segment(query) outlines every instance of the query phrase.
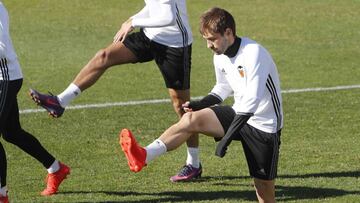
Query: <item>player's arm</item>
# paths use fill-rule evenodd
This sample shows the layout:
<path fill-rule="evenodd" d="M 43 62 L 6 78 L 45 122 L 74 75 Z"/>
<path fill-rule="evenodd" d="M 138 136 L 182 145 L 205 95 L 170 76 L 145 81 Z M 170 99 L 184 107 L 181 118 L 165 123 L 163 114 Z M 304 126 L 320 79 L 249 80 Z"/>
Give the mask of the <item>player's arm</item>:
<path fill-rule="evenodd" d="M 115 43 L 119 42 L 123 42 L 128 34 L 132 32 L 134 29 L 133 23 L 132 22 L 134 18 L 148 18 L 149 16 L 149 10 L 148 6 L 145 5 L 144 8 L 134 15 L 129 18 L 128 20 L 123 23 L 120 29 L 116 34 L 114 37 L 113 42 Z"/>
<path fill-rule="evenodd" d="M 115 43 L 119 42 L 123 42 L 128 34 L 132 32 L 135 28 L 154 27 L 160 27 L 170 25 L 175 23 L 175 5 L 173 1 L 169 0 L 161 0 L 163 1 L 156 2 L 152 5 L 147 5 L 139 12 L 131 17 L 126 21 L 122 25 L 120 29 L 116 34 L 113 41 Z M 154 9 L 151 12 L 150 9 Z"/>
<path fill-rule="evenodd" d="M 213 59 L 214 67 L 216 82 L 212 90 L 211 89 L 211 94 L 216 95 L 223 101 L 233 93 L 233 90 L 228 82 L 226 78 L 226 74 L 222 68 L 222 62 L 220 58 L 215 55 Z"/>
<path fill-rule="evenodd" d="M 218 95 L 210 93 L 210 94 L 206 96 L 200 100 L 194 101 L 186 102 L 183 106 L 185 112 L 192 111 L 197 111 L 214 105 L 222 103 L 223 101 Z"/>
<path fill-rule="evenodd" d="M 185 111 L 185 112 L 190 111 L 195 111 L 215 105 L 221 103 L 233 92 L 225 77 L 225 75 L 221 70 L 218 65 L 217 61 L 214 56 L 214 64 L 216 80 L 216 83 L 210 93 L 199 101 L 193 101 L 185 103 L 183 107 Z"/>
<path fill-rule="evenodd" d="M 5 10 L 1 6 L 0 8 L 0 40 L 0 58 L 4 58 L 5 56 L 5 46 L 6 34 L 8 30 L 7 29 L 7 25 L 8 27 L 6 16 L 3 14 L 7 14 Z"/>
<path fill-rule="evenodd" d="M 123 23 L 120 29 L 116 34 L 113 39 L 113 43 L 122 42 L 125 40 L 126 36 L 134 30 L 134 27 L 130 24 L 132 24 L 131 22 L 131 18 L 129 19 Z"/>
<path fill-rule="evenodd" d="M 4 37 L 5 37 L 3 33 L 3 30 L 1 28 L 1 23 L 0 26 L 0 58 L 4 58 L 5 56 L 5 50 Z"/>
<path fill-rule="evenodd" d="M 131 19 L 138 18 L 145 18 L 149 17 L 149 10 L 148 6 L 144 6 L 139 12 L 134 15 L 130 17 Z"/>
<path fill-rule="evenodd" d="M 144 27 L 148 28 L 157 27 L 161 27 L 175 24 L 176 23 L 175 10 L 175 5 L 174 1 L 170 0 L 163 0 L 159 1 L 153 1 L 152 4 L 154 5 L 146 5 L 147 9 L 147 11 L 141 11 L 142 14 L 139 14 L 132 17 L 132 26 L 136 28 L 139 27 Z M 141 15 L 143 14 L 147 13 L 146 14 L 148 15 Z"/>

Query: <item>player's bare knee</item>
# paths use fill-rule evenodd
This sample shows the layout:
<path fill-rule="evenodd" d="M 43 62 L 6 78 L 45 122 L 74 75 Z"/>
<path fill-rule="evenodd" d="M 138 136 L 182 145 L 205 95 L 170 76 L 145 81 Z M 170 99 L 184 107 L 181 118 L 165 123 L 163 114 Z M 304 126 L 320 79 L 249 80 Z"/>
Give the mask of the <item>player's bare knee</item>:
<path fill-rule="evenodd" d="M 193 112 L 188 112 L 184 114 L 181 118 L 179 122 L 183 127 L 184 125 L 184 128 L 189 129 L 190 126 L 192 121 L 192 116 Z"/>
<path fill-rule="evenodd" d="M 100 50 L 95 54 L 94 59 L 95 63 L 96 63 L 98 68 L 103 69 L 107 69 L 108 67 L 109 54 L 107 50 L 106 49 L 102 49 Z"/>
<path fill-rule="evenodd" d="M 195 112 L 188 112 L 184 114 L 181 119 L 182 124 L 185 126 L 186 130 L 192 133 L 196 133 L 198 131 L 199 125 L 199 123 L 197 117 L 196 119 Z"/>

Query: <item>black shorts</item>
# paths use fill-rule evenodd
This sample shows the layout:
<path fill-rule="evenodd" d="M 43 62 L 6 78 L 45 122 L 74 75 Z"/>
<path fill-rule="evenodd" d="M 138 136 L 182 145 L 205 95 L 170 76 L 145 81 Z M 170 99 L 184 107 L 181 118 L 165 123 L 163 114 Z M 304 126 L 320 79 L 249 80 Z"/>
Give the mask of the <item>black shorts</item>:
<path fill-rule="evenodd" d="M 277 174 L 277 169 L 279 153 L 280 141 L 281 130 L 276 133 L 267 133 L 255 128 L 248 124 L 245 124 L 235 137 L 235 140 L 241 140 L 243 148 L 247 161 L 250 175 L 256 178 L 264 180 L 272 180 L 276 178 Z M 225 133 L 226 133 L 232 122 L 235 116 L 234 110 L 229 106 L 215 106 L 211 108 L 215 113 L 221 124 L 223 128 Z"/>
<path fill-rule="evenodd" d="M 132 51 L 137 58 L 137 62 L 141 63 L 150 61 L 155 60 L 162 74 L 167 88 L 171 88 L 177 90 L 185 90 L 190 88 L 190 81 L 191 59 L 192 45 L 178 48 L 166 46 L 150 40 L 142 31 L 133 33 L 126 37 L 123 43 L 126 47 Z"/>

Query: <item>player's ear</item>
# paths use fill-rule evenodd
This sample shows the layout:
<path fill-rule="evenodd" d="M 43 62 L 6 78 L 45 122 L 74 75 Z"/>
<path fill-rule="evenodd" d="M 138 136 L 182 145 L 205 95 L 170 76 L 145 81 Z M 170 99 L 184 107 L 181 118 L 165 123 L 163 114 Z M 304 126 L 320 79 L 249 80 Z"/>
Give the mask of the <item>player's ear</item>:
<path fill-rule="evenodd" d="M 224 33 L 225 35 L 229 37 L 229 36 L 233 36 L 233 32 L 231 28 L 226 28 L 225 32 Z"/>

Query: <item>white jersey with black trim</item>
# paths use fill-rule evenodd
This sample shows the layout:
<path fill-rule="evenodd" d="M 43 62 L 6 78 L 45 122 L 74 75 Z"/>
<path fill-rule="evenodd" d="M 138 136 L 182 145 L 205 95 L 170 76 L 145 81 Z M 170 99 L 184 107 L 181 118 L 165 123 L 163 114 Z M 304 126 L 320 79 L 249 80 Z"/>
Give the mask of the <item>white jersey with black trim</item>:
<path fill-rule="evenodd" d="M 161 44 L 171 47 L 184 47 L 190 45 L 193 41 L 191 29 L 188 20 L 186 4 L 186 0 L 145 0 L 145 7 L 139 12 L 132 17 L 132 26 L 135 27 L 143 28 L 145 34 L 149 39 Z"/>
<path fill-rule="evenodd" d="M 250 117 L 247 123 L 252 126 L 267 133 L 274 133 L 280 130 L 283 126 L 283 118 L 282 101 L 279 77 L 276 66 L 270 54 L 266 49 L 256 42 L 248 38 L 241 38 L 241 43 L 236 55 L 231 58 L 223 54 L 219 55 L 214 55 L 214 62 L 216 77 L 216 84 L 210 93 L 220 96 L 224 100 L 233 93 L 234 95 L 234 101 L 233 108 L 236 113 L 250 113 L 254 115 Z"/>
<path fill-rule="evenodd" d="M 9 32 L 9 21 L 8 12 L 0 0 L 0 80 L 8 80 L 6 81 L 20 79 L 23 77 L 21 70 L 16 53 L 15 52 L 12 43 Z"/>

